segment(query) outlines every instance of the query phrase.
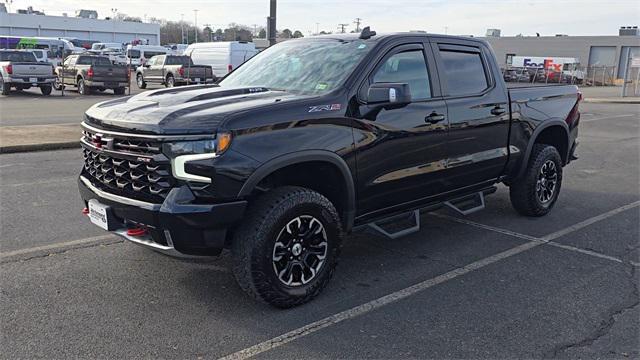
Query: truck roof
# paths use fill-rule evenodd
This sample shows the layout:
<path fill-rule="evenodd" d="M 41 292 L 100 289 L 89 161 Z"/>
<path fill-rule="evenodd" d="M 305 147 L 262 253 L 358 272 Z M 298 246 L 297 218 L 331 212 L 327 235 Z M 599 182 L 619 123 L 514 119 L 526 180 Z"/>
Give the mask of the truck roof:
<path fill-rule="evenodd" d="M 410 32 L 402 32 L 380 33 L 373 36 L 368 40 L 379 41 L 386 39 L 408 37 L 424 37 L 431 38 L 429 37 L 447 38 L 453 40 L 457 40 L 472 41 L 484 44 L 488 44 L 485 40 L 468 36 L 447 35 L 422 32 L 416 31 Z M 359 33 L 346 33 L 344 34 L 334 34 L 320 35 L 303 38 L 293 39 L 294 40 L 299 41 L 319 39 L 327 39 L 350 40 L 357 40 L 361 37 Z"/>

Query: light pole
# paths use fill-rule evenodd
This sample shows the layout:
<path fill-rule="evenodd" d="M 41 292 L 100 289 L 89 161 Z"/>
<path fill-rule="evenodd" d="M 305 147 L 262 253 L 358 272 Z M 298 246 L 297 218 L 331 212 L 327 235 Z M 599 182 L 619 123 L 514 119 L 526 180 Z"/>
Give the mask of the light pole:
<path fill-rule="evenodd" d="M 198 10 L 196 9 L 194 9 L 195 21 L 195 43 L 199 42 L 198 41 L 198 35 L 197 18 L 197 14 Z"/>
<path fill-rule="evenodd" d="M 181 14 L 181 44 L 183 44 L 185 43 L 184 34 L 184 14 Z"/>
<path fill-rule="evenodd" d="M 316 22 L 316 35 L 320 34 L 319 33 L 319 22 Z"/>

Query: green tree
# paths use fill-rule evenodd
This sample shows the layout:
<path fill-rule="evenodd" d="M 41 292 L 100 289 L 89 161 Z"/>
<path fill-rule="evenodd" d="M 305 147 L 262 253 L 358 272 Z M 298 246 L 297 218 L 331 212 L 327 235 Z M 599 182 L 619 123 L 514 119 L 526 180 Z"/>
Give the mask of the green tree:
<path fill-rule="evenodd" d="M 260 30 L 258 34 L 258 38 L 265 39 L 266 37 L 266 31 L 264 28 Z"/>
<path fill-rule="evenodd" d="M 300 38 L 304 37 L 303 33 L 301 31 L 297 30 L 293 33 L 292 37 L 295 38 Z"/>
<path fill-rule="evenodd" d="M 281 31 L 280 36 L 282 38 L 292 38 L 293 35 L 291 30 L 287 28 Z"/>

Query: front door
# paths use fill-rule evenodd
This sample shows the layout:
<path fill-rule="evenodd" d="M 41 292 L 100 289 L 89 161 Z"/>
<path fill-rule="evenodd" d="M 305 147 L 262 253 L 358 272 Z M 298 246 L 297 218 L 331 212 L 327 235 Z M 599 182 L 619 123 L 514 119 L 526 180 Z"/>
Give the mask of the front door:
<path fill-rule="evenodd" d="M 382 110 L 373 118 L 361 119 L 359 126 L 354 126 L 354 139 L 357 151 L 358 216 L 367 214 L 374 216 L 398 205 L 414 202 L 442 191 L 443 184 L 439 177 L 440 172 L 444 169 L 446 156 L 445 149 L 447 133 L 446 104 L 439 97 L 439 86 L 434 79 L 433 58 L 427 43 L 401 44 L 391 49 L 378 63 L 359 92 L 359 97 L 366 96 L 366 91 L 371 83 L 405 83 L 409 85 L 412 96 L 412 102 L 404 107 Z M 370 106 L 361 106 L 360 113 L 365 114 L 370 110 Z"/>

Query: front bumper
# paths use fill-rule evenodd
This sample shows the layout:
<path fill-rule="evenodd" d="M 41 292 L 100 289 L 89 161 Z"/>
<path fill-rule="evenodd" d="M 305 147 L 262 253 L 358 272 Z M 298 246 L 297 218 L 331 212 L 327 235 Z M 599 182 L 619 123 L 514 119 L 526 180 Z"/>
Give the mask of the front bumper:
<path fill-rule="evenodd" d="M 244 200 L 215 204 L 194 204 L 195 199 L 190 189 L 186 186 L 171 189 L 163 204 L 156 204 L 123 197 L 103 190 L 91 182 L 88 177 L 81 175 L 78 181 L 80 195 L 85 203 L 92 199 L 109 206 L 110 215 L 114 218 L 117 225 L 111 232 L 130 241 L 168 255 L 179 257 L 200 256 L 211 256 L 218 255 L 224 247 L 228 228 L 240 222 L 243 216 L 248 203 Z M 142 236 L 133 236 L 127 235 L 127 228 L 142 227 L 148 231 Z"/>

